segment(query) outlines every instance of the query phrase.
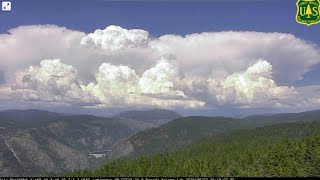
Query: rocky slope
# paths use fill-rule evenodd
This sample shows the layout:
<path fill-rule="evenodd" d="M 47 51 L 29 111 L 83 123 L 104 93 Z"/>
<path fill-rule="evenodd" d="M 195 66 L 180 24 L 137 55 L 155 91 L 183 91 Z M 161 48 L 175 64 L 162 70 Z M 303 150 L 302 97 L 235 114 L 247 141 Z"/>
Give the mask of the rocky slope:
<path fill-rule="evenodd" d="M 136 125 L 140 118 L 136 117 L 131 118 L 128 116 L 120 118 L 105 118 L 87 115 L 62 115 L 57 113 L 35 110 L 11 110 L 0 112 L 0 176 L 35 175 L 48 174 L 48 172 L 57 173 L 81 169 L 94 167 L 100 164 L 106 160 L 105 158 L 97 158 L 90 156 L 90 152 L 110 150 L 115 143 L 120 140 L 126 138 L 142 129 L 149 128 L 145 126 L 137 128 L 129 123 L 125 123 L 127 118 Z M 154 119 L 157 123 L 152 123 L 152 119 L 150 119 L 152 128 L 158 124 L 158 119 L 164 119 L 169 122 L 177 116 L 168 117 L 170 116 L 160 116 Z M 143 117 L 143 111 L 140 115 Z M 140 124 L 144 124 L 142 120 Z"/>
<path fill-rule="evenodd" d="M 2 148 L 0 156 L 0 166 L 6 166 L 1 169 L 0 175 L 4 176 L 21 175 L 35 175 L 44 174 L 47 172 L 52 172 L 54 173 L 92 167 L 98 162 L 95 158 L 90 156 L 88 152 L 93 151 L 109 149 L 118 140 L 130 135 L 134 132 L 129 128 L 123 125 L 116 120 L 83 115 L 84 116 L 61 116 L 54 120 L 50 121 L 36 123 L 32 125 L 25 122 L 20 122 L 9 119 L 1 121 L 0 125 L 1 145 Z"/>

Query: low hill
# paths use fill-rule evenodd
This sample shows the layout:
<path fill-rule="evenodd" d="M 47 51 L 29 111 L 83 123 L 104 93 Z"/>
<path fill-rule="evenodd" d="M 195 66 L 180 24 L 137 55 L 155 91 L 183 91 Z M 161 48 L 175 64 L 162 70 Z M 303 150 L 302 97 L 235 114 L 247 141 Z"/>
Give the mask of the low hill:
<path fill-rule="evenodd" d="M 28 127 L 33 126 L 41 124 L 44 122 L 48 122 L 53 121 L 59 119 L 60 115 L 60 114 L 54 112 L 50 112 L 41 110 L 31 109 L 27 109 L 29 110 L 10 110 L 0 111 L 0 125 L 4 123 L 15 123 L 17 127 L 18 125 L 19 127 L 30 126 Z"/>
<path fill-rule="evenodd" d="M 315 121 L 320 120 L 320 110 L 316 110 L 314 111 L 310 111 L 295 113 L 284 113 L 268 115 L 260 115 L 250 116 L 246 118 L 242 119 L 247 122 L 249 126 L 256 127 L 268 125 L 280 123 L 295 122 L 302 121 L 300 122 L 309 121 Z"/>
<path fill-rule="evenodd" d="M 113 119 L 118 119 L 120 122 L 138 132 L 139 131 L 145 130 L 151 128 L 157 127 L 164 124 L 176 119 L 183 117 L 179 114 L 173 111 L 162 109 L 152 109 L 154 110 L 136 111 L 138 110 L 130 111 L 125 111 L 118 114 L 113 117 Z"/>
<path fill-rule="evenodd" d="M 125 111 L 120 113 L 115 116 L 114 117 L 114 118 L 125 119 L 129 119 L 143 121 L 157 121 L 167 119 L 176 119 L 182 117 L 180 114 L 173 111 L 162 109 L 152 109 L 154 110 L 136 111 L 138 110 L 130 111 Z"/>

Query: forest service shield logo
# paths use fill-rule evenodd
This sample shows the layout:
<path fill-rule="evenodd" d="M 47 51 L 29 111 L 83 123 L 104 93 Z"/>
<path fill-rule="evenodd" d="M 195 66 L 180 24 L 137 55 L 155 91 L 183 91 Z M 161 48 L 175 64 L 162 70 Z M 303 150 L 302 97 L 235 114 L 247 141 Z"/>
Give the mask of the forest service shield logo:
<path fill-rule="evenodd" d="M 320 0 L 298 0 L 296 4 L 297 5 L 297 9 L 296 20 L 298 23 L 303 24 L 310 26 L 310 25 L 319 23 L 320 21 Z"/>

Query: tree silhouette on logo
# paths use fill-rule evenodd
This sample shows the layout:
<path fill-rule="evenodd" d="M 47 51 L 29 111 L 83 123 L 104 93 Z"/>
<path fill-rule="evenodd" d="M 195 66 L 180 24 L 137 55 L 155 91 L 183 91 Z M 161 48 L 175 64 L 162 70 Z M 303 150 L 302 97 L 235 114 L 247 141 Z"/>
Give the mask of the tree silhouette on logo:
<path fill-rule="evenodd" d="M 306 14 L 308 15 L 307 18 L 310 18 L 310 16 L 312 13 L 309 3 L 306 10 Z"/>

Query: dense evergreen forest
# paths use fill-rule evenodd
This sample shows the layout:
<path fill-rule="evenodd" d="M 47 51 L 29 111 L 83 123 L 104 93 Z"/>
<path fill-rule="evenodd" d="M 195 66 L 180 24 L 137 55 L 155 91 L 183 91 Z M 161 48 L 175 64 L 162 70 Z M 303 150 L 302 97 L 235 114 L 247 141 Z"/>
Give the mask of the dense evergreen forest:
<path fill-rule="evenodd" d="M 67 176 L 320 176 L 320 122 L 299 122 L 295 123 L 280 124 L 249 130 L 237 130 L 210 137 L 190 146 L 181 148 L 173 151 L 160 154 L 144 156 L 107 162 L 104 166 L 94 170 L 87 170 L 68 173 Z"/>

